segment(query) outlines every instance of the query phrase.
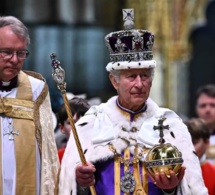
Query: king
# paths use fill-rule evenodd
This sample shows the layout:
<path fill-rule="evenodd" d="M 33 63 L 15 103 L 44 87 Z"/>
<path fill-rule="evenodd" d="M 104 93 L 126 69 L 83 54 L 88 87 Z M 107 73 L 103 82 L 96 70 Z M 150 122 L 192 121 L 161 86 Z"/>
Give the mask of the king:
<path fill-rule="evenodd" d="M 91 107 L 85 115 L 75 124 L 78 132 L 80 141 L 87 161 L 87 166 L 82 164 L 75 146 L 74 137 L 70 137 L 62 162 L 59 187 L 59 194 L 62 195 L 90 194 L 89 187 L 94 185 L 97 195 L 145 195 L 150 194 L 154 195 L 173 194 L 181 195 L 184 194 L 189 195 L 196 194 L 207 195 L 207 189 L 205 188 L 198 159 L 194 152 L 194 148 L 188 130 L 179 117 L 175 112 L 167 108 L 160 108 L 149 96 L 152 84 L 156 62 L 153 58 L 153 54 L 152 50 L 154 42 L 154 34 L 148 30 L 134 29 L 134 14 L 133 9 L 123 9 L 125 30 L 112 32 L 105 36 L 105 43 L 110 54 L 110 61 L 105 68 L 109 73 L 109 79 L 117 94 L 104 103 Z M 163 170 L 155 173 L 149 172 L 146 166 L 148 162 L 146 157 L 152 148 L 159 144 L 159 140 L 164 144 L 164 137 L 166 142 L 176 146 L 183 156 L 183 164 L 177 172 L 173 170 L 169 169 L 169 177 Z"/>

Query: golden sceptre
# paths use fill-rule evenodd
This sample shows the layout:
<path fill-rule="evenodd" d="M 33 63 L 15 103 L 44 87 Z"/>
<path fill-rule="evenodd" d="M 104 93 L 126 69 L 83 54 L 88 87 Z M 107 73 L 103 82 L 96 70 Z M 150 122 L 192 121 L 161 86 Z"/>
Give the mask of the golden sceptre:
<path fill-rule="evenodd" d="M 65 106 L 69 121 L 71 125 L 73 134 L 76 144 L 79 154 L 81 161 L 83 165 L 87 165 L 87 163 L 81 145 L 77 132 L 73 119 L 72 113 L 69 104 L 68 99 L 66 95 L 66 82 L 64 82 L 65 76 L 65 72 L 60 65 L 60 61 L 59 61 L 55 58 L 57 57 L 55 53 L 53 53 L 50 55 L 52 62 L 52 67 L 53 67 L 52 71 L 52 75 L 53 79 L 57 84 L 57 88 L 61 91 L 63 98 Z M 96 195 L 96 192 L 94 186 L 90 186 L 90 190 L 92 195 Z"/>

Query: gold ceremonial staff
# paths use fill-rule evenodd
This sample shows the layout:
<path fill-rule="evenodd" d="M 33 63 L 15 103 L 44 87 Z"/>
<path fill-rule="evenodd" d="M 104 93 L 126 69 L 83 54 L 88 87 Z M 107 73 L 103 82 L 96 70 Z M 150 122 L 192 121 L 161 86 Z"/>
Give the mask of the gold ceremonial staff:
<path fill-rule="evenodd" d="M 52 68 L 53 66 L 52 75 L 53 79 L 57 84 L 57 88 L 61 91 L 63 98 L 66 110 L 69 120 L 70 123 L 72 127 L 73 134 L 76 144 L 79 154 L 81 161 L 83 165 L 87 165 L 86 159 L 85 158 L 84 153 L 81 146 L 80 140 L 79 140 L 76 128 L 74 124 L 73 118 L 72 114 L 66 94 L 66 82 L 64 82 L 65 76 L 65 72 L 60 65 L 60 61 L 59 61 L 55 58 L 57 57 L 55 53 L 53 53 L 50 55 L 52 62 Z M 96 192 L 94 186 L 90 186 L 90 190 L 92 195 L 96 195 Z"/>

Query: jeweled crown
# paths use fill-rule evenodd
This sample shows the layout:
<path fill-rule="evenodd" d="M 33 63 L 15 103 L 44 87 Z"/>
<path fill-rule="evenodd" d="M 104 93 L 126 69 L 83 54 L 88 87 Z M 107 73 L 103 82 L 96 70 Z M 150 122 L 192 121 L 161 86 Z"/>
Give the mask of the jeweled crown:
<path fill-rule="evenodd" d="M 109 71 L 117 69 L 141 68 L 153 68 L 156 66 L 156 62 L 153 58 L 152 50 L 154 42 L 154 36 L 149 30 L 134 29 L 134 9 L 123 9 L 123 14 L 124 26 L 125 30 L 118 31 L 109 33 L 105 38 L 105 42 L 110 54 L 110 60 L 111 62 L 107 65 L 106 69 Z"/>

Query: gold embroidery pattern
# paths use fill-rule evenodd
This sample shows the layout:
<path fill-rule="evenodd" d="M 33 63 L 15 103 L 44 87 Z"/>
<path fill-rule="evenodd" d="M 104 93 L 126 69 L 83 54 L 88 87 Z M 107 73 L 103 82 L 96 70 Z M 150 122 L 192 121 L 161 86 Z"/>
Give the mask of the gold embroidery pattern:
<path fill-rule="evenodd" d="M 3 97 L 5 98 L 0 98 L 0 113 L 3 114 L 8 117 L 15 118 L 28 119 L 33 120 L 34 116 L 33 118 L 34 113 L 33 110 L 34 106 L 34 102 L 29 100 L 24 100 L 12 98 L 7 98 Z"/>

